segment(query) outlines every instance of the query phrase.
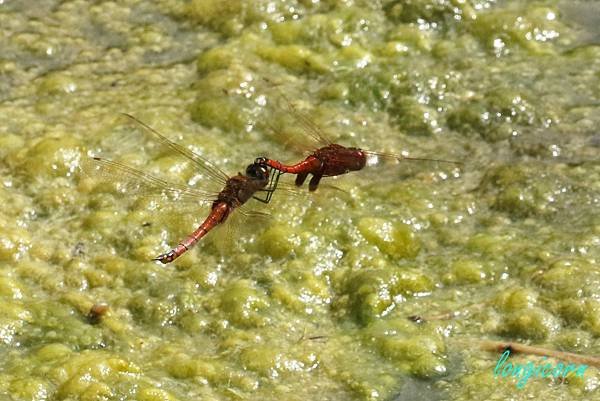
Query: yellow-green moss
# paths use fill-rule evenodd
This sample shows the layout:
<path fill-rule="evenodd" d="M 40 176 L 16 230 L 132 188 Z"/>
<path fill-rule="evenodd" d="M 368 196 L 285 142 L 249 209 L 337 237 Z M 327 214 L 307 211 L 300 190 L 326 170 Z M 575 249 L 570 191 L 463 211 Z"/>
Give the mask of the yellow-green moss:
<path fill-rule="evenodd" d="M 390 256 L 396 258 L 413 258 L 419 253 L 420 247 L 420 243 L 417 236 L 410 227 L 404 224 L 391 222 L 378 218 L 363 218 L 358 223 L 358 229 L 368 242 L 378 247 L 381 251 Z"/>

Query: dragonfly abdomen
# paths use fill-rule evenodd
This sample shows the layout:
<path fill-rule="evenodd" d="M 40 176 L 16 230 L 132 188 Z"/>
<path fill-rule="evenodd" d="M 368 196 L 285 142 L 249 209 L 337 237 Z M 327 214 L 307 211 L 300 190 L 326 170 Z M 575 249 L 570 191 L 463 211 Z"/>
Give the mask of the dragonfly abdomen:
<path fill-rule="evenodd" d="M 187 251 L 216 226 L 222 223 L 226 220 L 233 208 L 234 207 L 227 202 L 222 202 L 216 201 L 213 205 L 211 212 L 201 225 L 185 239 L 169 252 L 157 256 L 154 260 L 157 260 L 164 264 L 169 263 L 176 259 Z"/>

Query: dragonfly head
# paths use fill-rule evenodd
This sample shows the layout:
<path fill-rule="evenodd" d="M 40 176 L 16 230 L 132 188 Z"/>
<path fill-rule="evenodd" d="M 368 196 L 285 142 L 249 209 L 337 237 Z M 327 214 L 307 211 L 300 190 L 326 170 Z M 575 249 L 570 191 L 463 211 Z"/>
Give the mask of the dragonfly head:
<path fill-rule="evenodd" d="M 246 175 L 254 179 L 261 180 L 268 180 L 270 174 L 268 166 L 259 162 L 258 163 L 258 159 L 254 163 L 249 165 L 246 170 Z"/>

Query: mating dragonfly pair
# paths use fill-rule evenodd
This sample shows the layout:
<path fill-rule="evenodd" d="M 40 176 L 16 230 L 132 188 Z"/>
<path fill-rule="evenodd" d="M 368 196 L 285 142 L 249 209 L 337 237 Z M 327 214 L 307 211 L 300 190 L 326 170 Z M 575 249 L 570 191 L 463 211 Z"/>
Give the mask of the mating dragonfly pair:
<path fill-rule="evenodd" d="M 173 184 L 130 167 L 121 163 L 98 157 L 92 157 L 93 168 L 108 171 L 110 176 L 119 175 L 128 176 L 140 184 L 144 184 L 178 196 L 191 197 L 199 201 L 211 202 L 211 211 L 206 219 L 189 235 L 171 250 L 152 259 L 165 264 L 170 263 L 186 252 L 215 227 L 225 222 L 231 213 L 251 199 L 255 199 L 264 203 L 269 203 L 278 185 L 280 176 L 287 173 L 296 175 L 295 185 L 301 186 L 310 174 L 309 191 L 315 191 L 323 177 L 336 176 L 363 169 L 367 163 L 368 156 L 372 155 L 400 160 L 419 160 L 461 164 L 453 161 L 421 158 L 413 158 L 390 154 L 369 151 L 352 147 L 347 147 L 330 142 L 316 125 L 292 108 L 293 112 L 305 129 L 321 146 L 297 164 L 287 165 L 275 160 L 264 157 L 260 157 L 247 167 L 245 173 L 230 177 L 215 165 L 191 150 L 173 142 L 154 129 L 129 114 L 124 114 L 155 137 L 162 144 L 191 161 L 213 180 L 224 187 L 215 198 L 202 190 L 182 185 Z"/>

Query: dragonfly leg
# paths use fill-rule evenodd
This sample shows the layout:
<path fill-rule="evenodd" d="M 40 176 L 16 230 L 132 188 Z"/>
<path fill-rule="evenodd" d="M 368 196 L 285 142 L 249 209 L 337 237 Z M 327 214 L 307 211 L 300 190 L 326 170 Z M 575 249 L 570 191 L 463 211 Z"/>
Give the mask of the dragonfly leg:
<path fill-rule="evenodd" d="M 285 173 L 275 170 L 274 169 L 273 174 L 267 192 L 267 203 L 270 202 L 274 192 L 277 187 L 279 180 L 280 176 Z"/>
<path fill-rule="evenodd" d="M 313 176 L 309 182 L 309 191 L 315 191 L 317 188 L 320 181 L 322 177 L 322 175 L 313 175 Z"/>
<path fill-rule="evenodd" d="M 285 173 L 273 169 L 271 175 L 269 183 L 266 189 L 261 190 L 260 192 L 265 192 L 266 194 L 264 198 L 256 197 L 258 196 L 253 196 L 253 198 L 261 202 L 266 204 L 270 203 L 273 194 L 277 187 L 280 176 Z"/>
<path fill-rule="evenodd" d="M 295 185 L 298 186 L 302 186 L 308 175 L 308 173 L 306 172 L 301 173 L 297 174 L 295 181 Z"/>

